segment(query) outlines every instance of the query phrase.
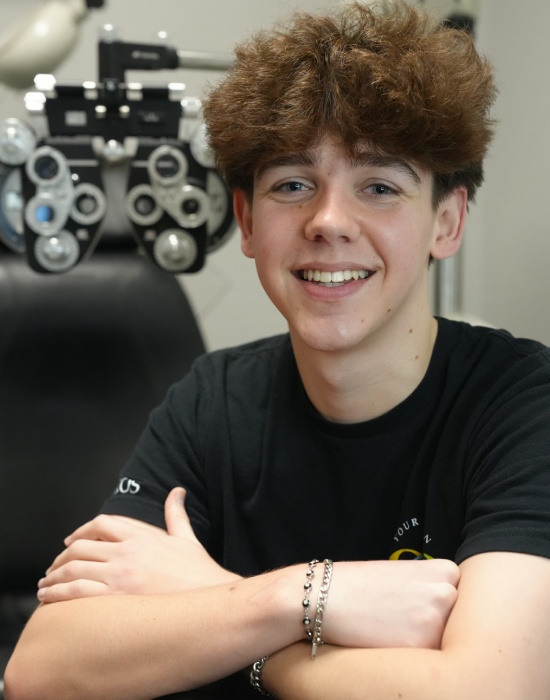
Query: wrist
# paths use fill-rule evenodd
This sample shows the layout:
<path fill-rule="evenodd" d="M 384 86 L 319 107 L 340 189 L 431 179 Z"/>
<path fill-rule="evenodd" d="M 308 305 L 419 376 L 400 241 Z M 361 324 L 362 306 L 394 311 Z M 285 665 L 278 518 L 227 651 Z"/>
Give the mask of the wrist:
<path fill-rule="evenodd" d="M 260 606 L 268 605 L 267 611 L 275 615 L 277 621 L 287 625 L 290 635 L 299 634 L 298 638 L 291 640 L 295 643 L 307 639 L 311 645 L 311 660 L 315 659 L 319 647 L 323 642 L 321 633 L 325 607 L 328 599 L 328 593 L 332 576 L 333 562 L 326 558 L 323 563 L 322 579 L 317 584 L 316 577 L 316 570 L 319 560 L 311 560 L 304 571 L 303 567 L 295 566 L 272 573 L 275 578 L 268 587 L 266 601 L 259 600 Z M 252 687 L 264 696 L 273 697 L 265 686 L 262 675 L 264 667 L 270 657 L 266 654 L 252 665 L 249 678 Z M 296 605 L 297 592 L 301 593 L 301 608 Z M 302 587 L 297 587 L 296 578 L 301 575 Z M 313 602 L 316 588 L 317 592 L 316 604 Z"/>
<path fill-rule="evenodd" d="M 267 650 L 266 653 L 270 653 L 288 645 L 306 638 L 303 620 L 303 588 L 305 577 L 305 569 L 303 564 L 293 565 L 264 574 L 261 578 L 264 583 L 255 593 L 251 599 L 251 604 L 257 607 L 259 616 L 263 619 L 266 631 L 270 630 L 272 635 L 284 641 L 280 645 Z M 312 594 L 312 600 L 316 599 L 316 592 Z"/>
<path fill-rule="evenodd" d="M 275 617 L 268 622 L 272 624 L 282 624 L 287 628 L 290 643 L 307 640 L 313 645 L 313 657 L 317 647 L 321 642 L 321 627 L 332 575 L 333 561 L 326 559 L 323 561 L 313 560 L 306 564 L 294 565 L 271 573 L 274 577 L 269 586 L 262 594 L 263 599 L 259 602 L 268 615 Z"/>

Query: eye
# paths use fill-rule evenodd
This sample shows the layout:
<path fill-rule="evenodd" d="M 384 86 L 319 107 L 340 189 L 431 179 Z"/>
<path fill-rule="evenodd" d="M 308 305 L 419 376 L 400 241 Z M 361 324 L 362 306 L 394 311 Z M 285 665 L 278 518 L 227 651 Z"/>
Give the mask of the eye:
<path fill-rule="evenodd" d="M 397 191 L 393 188 L 385 184 L 381 183 L 376 183 L 367 187 L 367 191 L 378 197 L 382 197 L 392 195 L 396 195 Z"/>
<path fill-rule="evenodd" d="M 275 186 L 274 190 L 279 192 L 288 193 L 303 192 L 309 189 L 305 183 L 298 181 L 286 181 Z"/>

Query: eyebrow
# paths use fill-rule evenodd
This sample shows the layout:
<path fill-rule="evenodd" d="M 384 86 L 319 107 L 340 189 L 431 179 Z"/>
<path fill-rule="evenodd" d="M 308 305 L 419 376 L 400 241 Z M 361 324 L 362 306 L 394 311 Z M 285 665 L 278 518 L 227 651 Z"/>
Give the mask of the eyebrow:
<path fill-rule="evenodd" d="M 256 177 L 259 177 L 268 171 L 279 167 L 292 166 L 307 166 L 311 167 L 315 165 L 317 160 L 313 155 L 311 151 L 302 151 L 302 152 L 287 154 L 277 157 L 261 165 L 256 172 Z"/>
<path fill-rule="evenodd" d="M 350 156 L 350 163 L 354 168 L 367 167 L 377 167 L 392 168 L 400 171 L 411 178 L 417 184 L 421 184 L 421 177 L 408 162 L 402 159 L 372 151 L 360 151 Z M 283 155 L 267 162 L 258 168 L 256 177 L 259 177 L 268 171 L 279 167 L 292 166 L 301 166 L 312 167 L 316 165 L 318 161 L 313 150 L 308 150 L 300 152 Z"/>
<path fill-rule="evenodd" d="M 409 176 L 416 184 L 421 184 L 421 177 L 407 161 L 392 156 L 370 151 L 365 151 L 353 155 L 351 159 L 351 163 L 353 167 L 363 167 L 367 166 L 384 167 L 392 168 L 400 171 Z"/>

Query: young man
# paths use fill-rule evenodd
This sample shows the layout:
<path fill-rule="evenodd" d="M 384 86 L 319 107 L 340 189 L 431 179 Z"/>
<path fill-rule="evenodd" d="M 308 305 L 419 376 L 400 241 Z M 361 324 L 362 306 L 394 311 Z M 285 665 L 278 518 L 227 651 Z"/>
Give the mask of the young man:
<path fill-rule="evenodd" d="M 482 163 L 492 132 L 488 113 L 495 93 L 490 70 L 466 34 L 437 27 L 417 10 L 398 2 L 387 15 L 356 3 L 330 16 L 297 15 L 287 29 L 258 35 L 238 48 L 235 67 L 205 103 L 205 115 L 218 165 L 233 189 L 244 254 L 254 259 L 263 288 L 288 321 L 289 334 L 202 357 L 155 413 L 122 476 L 134 486 L 115 492 L 98 518 L 76 530 L 39 585 L 40 607 L 28 624 L 6 673 L 7 700 L 82 698 L 144 699 L 185 690 L 189 697 L 251 698 L 268 691 L 279 698 L 407 698 L 411 700 L 549 700 L 550 668 L 545 659 L 550 642 L 550 366 L 547 348 L 502 332 L 433 318 L 428 303 L 428 261 L 454 255 L 460 245 L 467 207 L 482 179 Z M 255 662 L 251 686 L 243 671 Z"/>

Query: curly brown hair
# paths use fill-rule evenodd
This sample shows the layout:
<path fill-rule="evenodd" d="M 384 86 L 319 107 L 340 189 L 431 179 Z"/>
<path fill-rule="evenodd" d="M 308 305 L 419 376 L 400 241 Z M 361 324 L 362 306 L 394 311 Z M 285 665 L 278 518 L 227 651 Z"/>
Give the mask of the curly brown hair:
<path fill-rule="evenodd" d="M 434 174 L 434 206 L 457 186 L 465 185 L 471 200 L 483 179 L 482 162 L 493 134 L 493 122 L 488 113 L 496 95 L 490 63 L 478 53 L 468 32 L 443 26 L 428 14 L 401 0 L 394 0 L 389 13 L 355 2 L 326 15 L 295 13 L 288 26 L 261 32 L 236 47 L 236 63 L 217 87 L 212 88 L 204 103 L 204 115 L 216 164 L 230 188 L 252 193 L 254 173 L 281 155 L 301 152 L 316 145 L 327 133 L 337 138 L 350 154 L 364 141 L 383 152 L 426 168 Z"/>

